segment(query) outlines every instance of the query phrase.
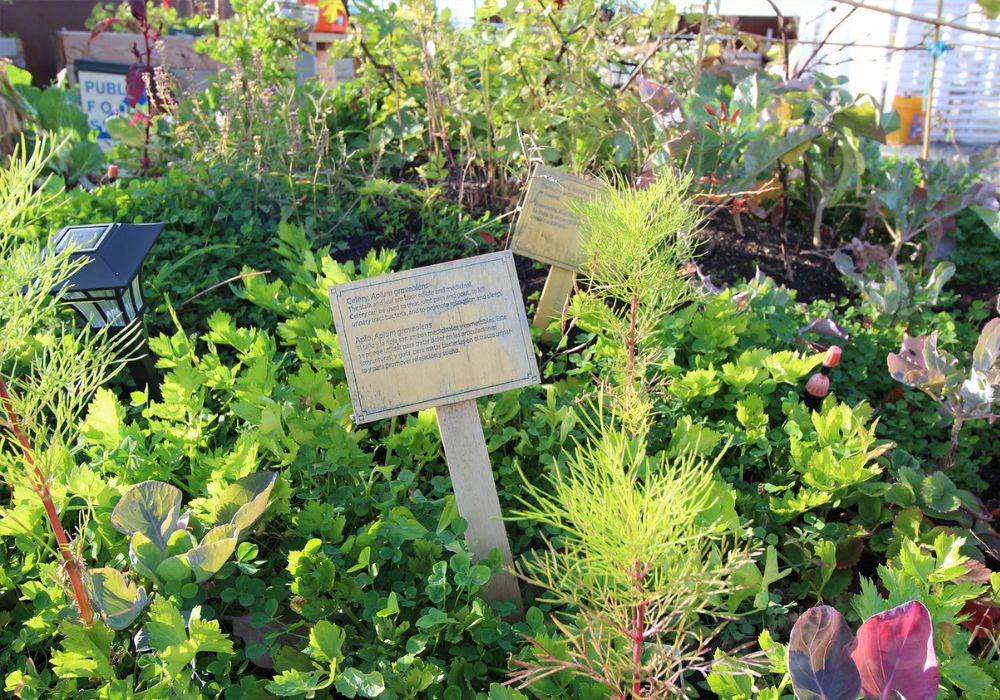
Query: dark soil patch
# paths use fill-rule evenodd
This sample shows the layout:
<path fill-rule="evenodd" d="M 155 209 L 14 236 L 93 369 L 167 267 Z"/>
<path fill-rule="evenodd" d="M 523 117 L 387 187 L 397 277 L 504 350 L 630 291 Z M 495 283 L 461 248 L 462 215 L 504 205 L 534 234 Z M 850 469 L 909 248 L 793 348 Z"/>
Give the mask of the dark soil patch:
<path fill-rule="evenodd" d="M 821 298 L 836 299 L 847 294 L 839 273 L 829 257 L 812 249 L 811 241 L 790 226 L 787 235 L 783 238 L 780 228 L 752 217 L 742 217 L 743 233 L 736 229 L 731 215 L 724 213 L 712 219 L 700 234 L 704 242 L 698 262 L 703 272 L 711 277 L 713 282 L 721 287 L 752 278 L 758 269 L 779 283 L 798 292 L 797 300 L 806 302 Z"/>
<path fill-rule="evenodd" d="M 944 288 L 959 295 L 956 304 L 959 309 L 966 310 L 976 301 L 981 301 L 985 303 L 988 309 L 995 309 L 1000 308 L 1000 287 L 997 283 L 989 284 L 974 284 L 950 283 Z"/>
<path fill-rule="evenodd" d="M 515 255 L 514 258 L 522 293 L 525 299 L 536 293 L 540 294 L 544 286 L 550 268 L 548 265 L 542 264 L 520 255 Z"/>

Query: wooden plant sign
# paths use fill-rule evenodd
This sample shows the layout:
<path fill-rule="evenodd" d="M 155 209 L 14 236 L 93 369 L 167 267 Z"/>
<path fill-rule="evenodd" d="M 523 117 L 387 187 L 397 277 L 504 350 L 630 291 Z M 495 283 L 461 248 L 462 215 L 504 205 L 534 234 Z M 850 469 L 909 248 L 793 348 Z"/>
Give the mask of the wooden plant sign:
<path fill-rule="evenodd" d="M 540 382 L 540 376 L 528 328 L 512 253 L 505 251 L 337 285 L 330 288 L 332 308 L 356 420 L 361 424 L 434 406 L 460 515 L 468 522 L 467 538 L 477 559 L 486 558 L 494 548 L 499 549 L 507 570 L 514 566 L 475 398 Z M 515 602 L 519 616 L 524 612 L 517 580 L 506 570 L 495 575 L 485 590 L 487 599 Z"/>
<path fill-rule="evenodd" d="M 551 265 L 532 324 L 544 330 L 552 319 L 561 317 L 567 299 L 573 287 L 576 271 L 586 263 L 583 236 L 583 222 L 575 210 L 575 203 L 589 200 L 602 193 L 607 188 L 603 182 L 567 174 L 539 164 L 529 180 L 522 208 L 515 227 L 511 248 L 516 253 Z"/>

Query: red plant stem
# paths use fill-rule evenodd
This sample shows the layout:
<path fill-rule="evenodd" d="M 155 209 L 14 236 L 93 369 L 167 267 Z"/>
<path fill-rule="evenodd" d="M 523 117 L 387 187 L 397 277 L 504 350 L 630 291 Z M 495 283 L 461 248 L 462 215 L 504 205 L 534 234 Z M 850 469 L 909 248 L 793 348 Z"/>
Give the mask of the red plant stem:
<path fill-rule="evenodd" d="M 58 516 L 46 478 L 32 456 L 32 448 L 15 412 L 6 383 L 0 377 L 0 401 L 7 418 L 8 426 L 20 445 L 24 458 L 34 472 L 35 482 L 32 486 L 42 502 L 57 543 L 83 622 L 89 626 L 93 621 L 93 611 L 84 583 L 81 563 L 73 555 L 68 537 Z"/>
<path fill-rule="evenodd" d="M 630 632 L 630 639 L 632 647 L 633 673 L 632 694 L 634 699 L 641 697 L 641 679 L 642 653 L 646 630 L 645 626 L 646 608 L 647 604 L 645 600 L 641 600 L 636 607 Z M 641 594 L 644 590 L 644 581 L 649 569 L 638 561 L 634 565 L 633 577 L 636 587 Z"/>
<path fill-rule="evenodd" d="M 628 384 L 627 391 L 630 396 L 633 391 L 633 382 L 635 366 L 636 342 L 636 333 L 638 306 L 638 294 L 633 294 L 631 302 L 629 335 L 627 341 L 627 380 Z"/>

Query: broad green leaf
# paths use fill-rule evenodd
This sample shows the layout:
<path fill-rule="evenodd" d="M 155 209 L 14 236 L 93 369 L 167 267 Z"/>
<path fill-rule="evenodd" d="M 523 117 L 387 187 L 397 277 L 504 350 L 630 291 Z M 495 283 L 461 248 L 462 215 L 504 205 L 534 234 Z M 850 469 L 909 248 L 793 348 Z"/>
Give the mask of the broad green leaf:
<path fill-rule="evenodd" d="M 32 80 L 32 76 L 31 72 L 8 62 L 4 66 L 7 78 L 13 86 L 22 86 L 24 87 L 31 86 Z"/>
<path fill-rule="evenodd" d="M 921 495 L 925 502 L 931 509 L 944 513 L 952 512 L 962 506 L 957 493 L 957 488 L 952 480 L 942 472 L 935 472 L 923 480 L 921 487 Z"/>
<path fill-rule="evenodd" d="M 990 19 L 995 19 L 1000 13 L 1000 0 L 976 0 L 986 15 Z"/>
<path fill-rule="evenodd" d="M 1000 318 L 994 318 L 983 327 L 973 355 L 972 367 L 976 370 L 985 374 L 994 371 L 1000 372 L 998 365 L 1000 361 Z"/>
<path fill-rule="evenodd" d="M 172 646 L 181 644 L 188 640 L 183 617 L 177 607 L 167 599 L 157 596 L 150 607 L 149 617 L 145 627 L 148 637 L 148 643 L 151 648 L 161 652 Z"/>
<path fill-rule="evenodd" d="M 346 639 L 346 634 L 340 626 L 325 620 L 319 620 L 310 632 L 310 641 L 311 655 L 318 660 L 330 662 L 342 661 L 344 657 L 341 650 Z"/>
<path fill-rule="evenodd" d="M 233 523 L 242 531 L 248 530 L 264 513 L 277 478 L 276 472 L 256 472 L 240 479 L 227 487 L 220 496 L 216 511 L 216 520 L 217 524 Z"/>
<path fill-rule="evenodd" d="M 198 546 L 191 549 L 184 556 L 198 583 L 202 583 L 219 571 L 232 555 L 238 542 L 239 531 L 235 524 L 219 525 L 209 531 Z"/>
<path fill-rule="evenodd" d="M 179 583 L 190 579 L 192 573 L 184 555 L 176 555 L 165 559 L 156 567 L 155 571 L 156 577 L 164 580 L 168 582 Z"/>
<path fill-rule="evenodd" d="M 884 143 L 886 134 L 880 123 L 880 111 L 872 98 L 861 98 L 853 105 L 837 111 L 833 117 L 833 124 L 839 127 L 848 127 L 856 136 L 863 136 Z"/>
<path fill-rule="evenodd" d="M 128 558 L 136 573 L 159 583 L 159 579 L 156 575 L 156 569 L 163 561 L 163 553 L 150 539 L 140 532 L 133 534 L 128 549 Z"/>
<path fill-rule="evenodd" d="M 136 485 L 128 489 L 114 509 L 111 516 L 111 525 L 128 536 L 140 531 L 159 548 L 161 552 L 166 552 L 167 541 L 177 528 L 181 502 L 181 492 L 174 486 L 159 481 L 149 480 Z"/>
<path fill-rule="evenodd" d="M 89 571 L 89 580 L 92 598 L 107 626 L 112 629 L 124 629 L 130 625 L 146 606 L 147 596 L 145 589 L 128 582 L 121 571 L 111 568 L 97 568 Z"/>
<path fill-rule="evenodd" d="M 752 180 L 772 170 L 780 159 L 787 154 L 809 144 L 823 132 L 819 128 L 811 125 L 806 125 L 796 128 L 789 129 L 783 136 L 762 137 L 751 142 L 747 148 L 744 158 L 744 179 Z"/>
<path fill-rule="evenodd" d="M 315 692 L 329 687 L 332 682 L 332 675 L 316 671 L 303 671 L 295 669 L 289 669 L 274 677 L 266 686 L 267 691 L 279 697 L 312 697 Z"/>
<path fill-rule="evenodd" d="M 346 668 L 339 676 L 336 681 L 336 689 L 348 698 L 363 697 L 373 699 L 385 691 L 385 684 L 381 673 L 375 671 L 366 674 L 355 668 Z"/>
<path fill-rule="evenodd" d="M 111 660 L 111 646 L 115 636 L 114 632 L 106 626 L 97 621 L 89 627 L 65 622 L 60 628 L 64 636 L 59 650 L 53 652 L 51 659 L 52 669 L 59 678 L 80 678 L 84 679 L 97 678 L 107 681 L 117 679 Z"/>
<path fill-rule="evenodd" d="M 390 592 L 387 602 L 386 607 L 376 613 L 376 616 L 382 618 L 391 617 L 397 615 L 400 611 L 397 596 L 395 592 Z M 489 569 L 485 567 L 487 574 L 487 581 L 489 577 Z"/>
<path fill-rule="evenodd" d="M 123 114 L 110 117 L 106 119 L 104 125 L 107 132 L 113 140 L 117 141 L 129 146 L 136 147 L 141 147 L 145 141 L 145 128 L 141 121 L 134 125 L 131 124 L 131 117 Z"/>
<path fill-rule="evenodd" d="M 123 424 L 125 413 L 114 393 L 103 387 L 97 390 L 89 407 L 87 415 L 80 433 L 90 442 L 109 449 L 114 449 L 121 445 L 124 436 L 123 431 Z"/>

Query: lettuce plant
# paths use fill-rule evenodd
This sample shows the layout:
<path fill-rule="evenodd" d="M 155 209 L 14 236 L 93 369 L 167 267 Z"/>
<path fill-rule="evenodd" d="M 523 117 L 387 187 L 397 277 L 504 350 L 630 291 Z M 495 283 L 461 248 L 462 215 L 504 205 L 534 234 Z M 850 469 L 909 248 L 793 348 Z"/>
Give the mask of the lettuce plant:
<path fill-rule="evenodd" d="M 127 489 L 111 515 L 111 526 L 130 537 L 129 559 L 135 572 L 160 586 L 185 582 L 192 578 L 200 585 L 217 573 L 233 554 L 241 536 L 263 515 L 276 480 L 274 472 L 258 472 L 238 480 L 223 491 L 216 504 L 216 523 L 198 542 L 189 529 L 190 512 L 181 513 L 181 491 L 170 484 L 153 480 L 143 482 Z M 106 625 L 113 629 L 123 629 L 129 626 L 142 611 L 148 599 L 145 589 L 128 582 L 120 569 L 105 567 L 89 571 L 91 595 Z"/>
<path fill-rule="evenodd" d="M 901 697 L 911 700 L 931 700 L 937 696 L 939 676 L 933 638 L 934 630 L 929 610 L 919 601 L 911 601 L 869 617 L 854 636 L 842 615 L 830 606 L 819 606 L 808 610 L 798 619 L 793 627 L 788 648 L 788 670 L 796 697 L 800 700 L 856 700 L 860 694 L 867 700 L 885 700 Z"/>
<path fill-rule="evenodd" d="M 887 358 L 888 371 L 896 381 L 924 392 L 936 402 L 944 413 L 952 418 L 951 445 L 946 464 L 951 467 L 958 444 L 958 436 L 965 420 L 984 418 L 992 422 L 999 416 L 992 411 L 1000 392 L 1000 317 L 988 322 L 982 330 L 968 368 L 961 366 L 955 355 L 937 348 L 938 335 L 936 331 L 928 336 L 911 337 L 905 334 L 899 353 L 890 353 Z"/>
<path fill-rule="evenodd" d="M 872 275 L 866 270 L 858 271 L 854 260 L 847 253 L 839 252 L 834 254 L 833 258 L 838 271 L 858 288 L 865 303 L 877 310 L 879 314 L 896 318 L 905 318 L 921 307 L 935 305 L 944 286 L 956 272 L 955 264 L 948 262 L 939 262 L 932 272 L 921 282 L 914 273 L 904 274 L 894 259 L 887 259 Z"/>
<path fill-rule="evenodd" d="M 894 242 L 891 257 L 896 259 L 904 247 L 923 234 L 927 240 L 924 262 L 927 267 L 933 259 L 944 256 L 952 245 L 946 235 L 955 228 L 955 215 L 967 209 L 978 215 L 994 234 L 1000 236 L 1000 206 L 997 199 L 997 186 L 989 181 L 972 181 L 971 173 L 982 164 L 977 162 L 969 166 L 957 166 L 943 160 L 927 161 L 918 159 L 915 163 L 898 161 L 895 171 L 880 172 L 880 182 L 871 194 L 867 218 L 867 227 L 880 220 Z"/>

